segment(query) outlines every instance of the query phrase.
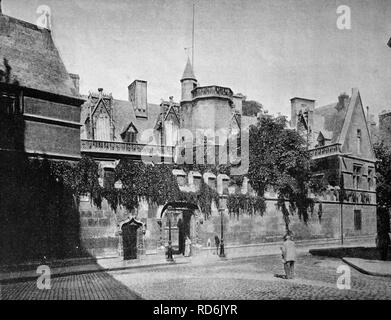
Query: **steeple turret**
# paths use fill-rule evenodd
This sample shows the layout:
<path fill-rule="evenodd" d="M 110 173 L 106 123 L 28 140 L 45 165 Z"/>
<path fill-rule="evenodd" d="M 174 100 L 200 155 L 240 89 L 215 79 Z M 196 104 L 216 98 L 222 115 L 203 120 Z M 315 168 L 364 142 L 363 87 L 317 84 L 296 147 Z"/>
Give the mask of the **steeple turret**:
<path fill-rule="evenodd" d="M 191 91 L 195 88 L 197 87 L 197 81 L 194 74 L 193 68 L 191 64 L 189 57 L 181 80 L 182 92 L 181 98 L 181 102 L 187 101 L 191 101 L 192 99 L 192 95 Z"/>

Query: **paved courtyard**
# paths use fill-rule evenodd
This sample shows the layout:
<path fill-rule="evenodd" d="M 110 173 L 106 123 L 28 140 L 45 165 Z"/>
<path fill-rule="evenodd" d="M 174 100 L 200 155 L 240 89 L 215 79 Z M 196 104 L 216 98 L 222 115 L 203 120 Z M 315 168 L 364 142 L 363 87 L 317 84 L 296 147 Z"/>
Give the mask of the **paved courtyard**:
<path fill-rule="evenodd" d="M 152 269 L 145 269 L 132 272 L 120 271 L 112 273 L 113 277 L 138 293 L 143 299 L 295 299 L 391 299 L 391 278 L 367 276 L 351 268 L 351 290 L 338 290 L 337 285 L 337 278 L 342 275 L 337 273 L 337 267 L 344 264 L 340 259 L 320 258 L 306 254 L 300 256 L 296 268 L 296 280 L 290 280 L 282 279 L 274 276 L 284 274 L 280 256 L 265 256 L 243 260 L 223 261 L 210 265 L 189 265 L 177 267 L 164 267 Z"/>
<path fill-rule="evenodd" d="M 362 274 L 351 268 L 351 290 L 338 290 L 337 285 L 337 278 L 342 275 L 337 273 L 337 267 L 344 264 L 340 259 L 316 257 L 306 254 L 300 256 L 296 268 L 296 280 L 286 280 L 275 276 L 283 273 L 280 255 L 221 261 L 206 264 L 200 263 L 143 268 L 69 276 L 52 279 L 52 290 L 37 290 L 34 281 L 2 285 L 2 299 L 135 299 L 139 298 L 160 300 L 165 299 L 234 299 L 381 299 L 391 299 L 391 278 L 369 276 Z"/>
<path fill-rule="evenodd" d="M 1 293 L 0 298 L 4 300 L 53 300 L 129 300 L 140 299 L 137 295 L 122 284 L 114 279 L 108 274 L 104 272 L 93 273 L 67 276 L 51 279 L 51 289 L 43 290 L 38 289 L 35 281 L 21 282 L 1 285 Z"/>

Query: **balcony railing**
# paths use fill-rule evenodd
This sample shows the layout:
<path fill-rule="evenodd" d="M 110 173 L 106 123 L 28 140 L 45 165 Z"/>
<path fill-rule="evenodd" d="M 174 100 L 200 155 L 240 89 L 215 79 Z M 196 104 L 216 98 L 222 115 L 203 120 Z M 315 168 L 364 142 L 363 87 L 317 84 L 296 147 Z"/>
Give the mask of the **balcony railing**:
<path fill-rule="evenodd" d="M 194 89 L 193 88 L 192 95 L 193 93 L 193 98 L 210 97 L 220 97 L 232 99 L 233 93 L 231 89 L 226 87 L 214 86 L 207 86 L 203 87 L 198 87 Z"/>
<path fill-rule="evenodd" d="M 174 147 L 170 146 L 163 146 L 142 144 L 121 142 L 93 140 L 81 139 L 81 152 L 107 153 L 129 155 L 136 155 L 149 154 L 153 150 L 154 154 L 157 154 L 166 157 L 173 157 L 174 151 Z"/>
<path fill-rule="evenodd" d="M 311 157 L 320 157 L 333 154 L 341 153 L 341 144 L 337 143 L 335 144 L 329 145 L 309 150 Z"/>

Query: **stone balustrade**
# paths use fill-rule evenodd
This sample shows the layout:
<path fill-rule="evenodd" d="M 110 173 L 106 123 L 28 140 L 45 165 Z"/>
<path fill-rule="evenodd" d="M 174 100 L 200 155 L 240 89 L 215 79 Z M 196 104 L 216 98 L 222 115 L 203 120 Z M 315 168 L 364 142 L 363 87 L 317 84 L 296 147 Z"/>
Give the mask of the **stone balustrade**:
<path fill-rule="evenodd" d="M 309 150 L 311 157 L 321 157 L 327 155 L 341 153 L 341 144 L 337 143 L 335 144 L 329 145 Z"/>
<path fill-rule="evenodd" d="M 199 87 L 195 88 L 192 92 L 193 98 L 212 97 L 218 97 L 227 98 L 231 100 L 232 100 L 233 96 L 233 93 L 231 89 L 226 87 L 214 86 L 206 86 L 204 87 Z"/>
<path fill-rule="evenodd" d="M 92 140 L 82 139 L 81 142 L 81 152 L 105 153 L 109 153 L 129 155 L 140 155 L 144 153 L 148 154 L 152 150 L 158 154 L 167 157 L 172 157 L 173 155 L 174 147 L 168 146 L 148 145 L 144 144 L 130 143 L 121 142 L 107 141 Z"/>

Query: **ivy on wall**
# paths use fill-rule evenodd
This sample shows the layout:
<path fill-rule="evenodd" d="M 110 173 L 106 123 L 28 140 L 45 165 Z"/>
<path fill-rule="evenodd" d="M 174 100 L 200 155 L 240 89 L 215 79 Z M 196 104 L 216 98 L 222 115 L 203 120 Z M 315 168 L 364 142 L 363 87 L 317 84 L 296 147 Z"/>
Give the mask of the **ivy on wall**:
<path fill-rule="evenodd" d="M 247 212 L 248 214 L 253 215 L 257 213 L 261 215 L 265 214 L 266 208 L 266 203 L 264 197 L 255 196 L 240 194 L 229 194 L 227 200 L 227 205 L 229 213 L 232 213 L 238 215 L 243 211 Z"/>
<path fill-rule="evenodd" d="M 185 192 L 181 191 L 176 178 L 172 171 L 181 167 L 177 165 L 169 164 L 146 164 L 142 162 L 123 159 L 116 168 L 116 180 L 120 180 L 123 185 L 123 190 L 111 190 L 117 193 L 112 199 L 120 199 L 117 203 L 111 201 L 111 207 L 116 208 L 118 204 L 124 205 L 130 211 L 138 207 L 139 203 L 139 199 L 145 199 L 149 204 L 164 205 L 169 202 L 180 201 L 196 204 L 207 217 L 211 214 L 211 210 L 212 202 L 215 202 L 218 206 L 219 198 L 218 192 L 209 186 L 201 179 L 200 189 L 195 192 Z M 183 167 L 184 171 L 196 170 L 202 173 L 210 169 L 208 166 L 190 167 Z M 106 190 L 105 197 L 109 200 L 110 196 Z"/>
<path fill-rule="evenodd" d="M 99 183 L 99 165 L 91 158 L 84 156 L 78 163 L 70 163 L 66 161 L 48 161 L 49 174 L 77 197 L 85 194 L 89 194 L 94 205 L 101 207 L 102 199 L 106 199 L 112 209 L 116 210 L 120 205 L 131 211 L 138 208 L 141 199 L 146 200 L 149 204 L 158 205 L 164 205 L 169 202 L 185 202 L 197 205 L 206 217 L 210 216 L 212 208 L 212 203 L 219 204 L 219 195 L 215 189 L 210 187 L 202 178 L 199 191 L 181 191 L 175 175 L 172 173 L 173 169 L 181 169 L 188 173 L 192 171 L 197 171 L 202 175 L 206 172 L 211 172 L 216 175 L 221 173 L 229 175 L 229 167 L 208 165 L 147 164 L 143 162 L 124 159 L 120 161 L 115 170 L 115 181 L 122 181 L 122 189 L 115 189 L 114 186 L 102 187 Z M 267 206 L 263 197 L 239 194 L 229 194 L 227 200 L 227 207 L 230 213 L 238 215 L 243 212 L 250 214 L 264 214 Z M 243 177 L 234 177 L 230 182 L 240 186 L 243 181 Z"/>

